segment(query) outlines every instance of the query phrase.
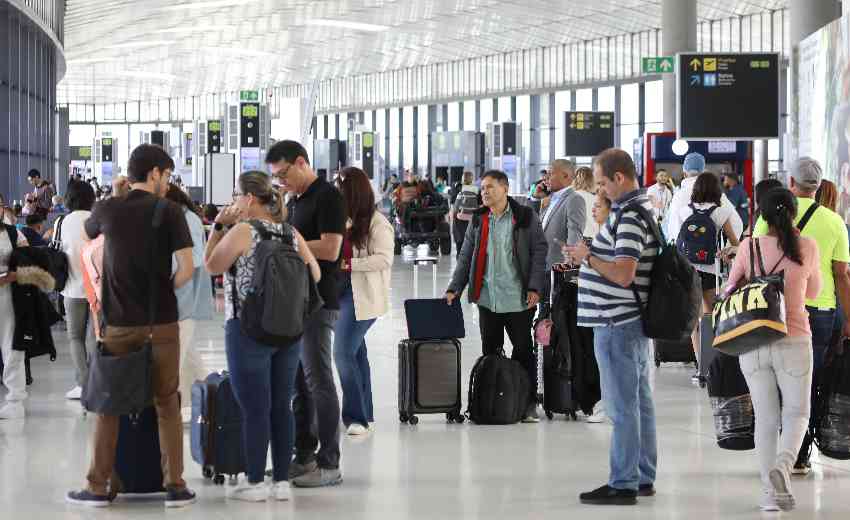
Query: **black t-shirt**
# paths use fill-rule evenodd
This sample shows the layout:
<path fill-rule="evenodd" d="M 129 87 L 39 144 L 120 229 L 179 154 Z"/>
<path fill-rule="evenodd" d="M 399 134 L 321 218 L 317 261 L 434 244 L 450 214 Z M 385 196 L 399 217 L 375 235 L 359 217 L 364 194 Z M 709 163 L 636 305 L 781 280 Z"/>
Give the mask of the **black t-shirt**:
<path fill-rule="evenodd" d="M 346 222 L 346 215 L 344 201 L 340 192 L 325 180 L 319 178 L 308 187 L 304 193 L 296 198 L 294 202 L 289 205 L 289 223 L 298 230 L 306 241 L 320 240 L 323 233 L 330 233 L 344 235 Z M 339 257 L 334 262 L 318 260 L 321 271 L 321 279 L 318 285 L 318 289 L 325 303 L 325 308 L 333 310 L 339 309 L 337 276 L 339 268 Z"/>
<path fill-rule="evenodd" d="M 173 252 L 194 246 L 182 209 L 171 201 L 165 201 L 161 223 L 155 238 L 152 227 L 153 211 L 158 198 L 153 194 L 140 190 L 132 190 L 126 199 L 114 198 L 98 203 L 85 225 L 86 233 L 93 239 L 103 233 L 105 237 L 103 263 L 106 276 L 102 297 L 106 324 L 117 326 L 146 326 L 149 322 L 148 309 L 152 266 L 155 286 L 154 324 L 174 323 L 178 321 L 177 303 L 171 277 Z M 156 252 L 152 262 L 153 246 L 156 241 Z"/>

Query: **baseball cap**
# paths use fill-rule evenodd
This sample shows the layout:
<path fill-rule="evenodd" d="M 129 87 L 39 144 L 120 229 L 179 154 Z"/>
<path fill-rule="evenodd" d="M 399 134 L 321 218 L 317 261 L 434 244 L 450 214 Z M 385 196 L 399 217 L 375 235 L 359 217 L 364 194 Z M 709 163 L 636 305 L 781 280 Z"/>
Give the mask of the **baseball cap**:
<path fill-rule="evenodd" d="M 822 171 L 821 167 L 817 161 L 810 157 L 801 157 L 794 162 L 791 171 L 791 176 L 795 182 L 805 188 L 816 190 L 820 185 L 822 178 Z"/>
<path fill-rule="evenodd" d="M 700 153 L 692 152 L 685 157 L 683 165 L 683 171 L 686 173 L 695 173 L 699 174 L 704 172 L 706 163 L 705 159 Z"/>

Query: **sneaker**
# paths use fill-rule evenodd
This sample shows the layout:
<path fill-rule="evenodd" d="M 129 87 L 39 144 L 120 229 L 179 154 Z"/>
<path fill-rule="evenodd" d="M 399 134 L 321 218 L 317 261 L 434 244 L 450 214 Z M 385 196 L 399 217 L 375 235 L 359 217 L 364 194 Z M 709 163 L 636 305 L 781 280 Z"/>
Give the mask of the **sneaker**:
<path fill-rule="evenodd" d="M 272 486 L 271 493 L 275 500 L 280 501 L 289 501 L 292 499 L 292 495 L 290 483 L 287 481 L 281 481 L 279 482 L 274 482 Z"/>
<path fill-rule="evenodd" d="M 357 423 L 352 423 L 347 429 L 347 435 L 352 436 L 362 436 L 368 434 L 371 430 L 361 424 Z"/>
<path fill-rule="evenodd" d="M 67 492 L 66 499 L 67 503 L 89 507 L 108 507 L 111 503 L 107 495 L 97 495 L 85 490 Z"/>
<path fill-rule="evenodd" d="M 22 419 L 26 416 L 24 405 L 20 402 L 7 402 L 0 410 L 0 419 Z"/>
<path fill-rule="evenodd" d="M 529 406 L 525 415 L 525 418 L 522 419 L 522 423 L 539 423 L 540 421 L 536 403 L 529 404 Z"/>
<path fill-rule="evenodd" d="M 609 423 L 611 422 L 603 407 L 599 409 L 594 411 L 592 415 L 586 417 L 586 422 L 593 424 Z"/>
<path fill-rule="evenodd" d="M 341 484 L 343 479 L 339 468 L 332 469 L 318 468 L 312 471 L 294 479 L 292 483 L 295 487 L 308 488 L 313 488 L 333 486 Z"/>
<path fill-rule="evenodd" d="M 597 505 L 637 505 L 637 491 L 633 490 L 619 489 L 613 488 L 607 485 L 605 485 L 595 490 L 587 493 L 580 494 L 580 501 L 582 504 Z"/>
<path fill-rule="evenodd" d="M 270 488 L 263 482 L 253 484 L 245 480 L 243 480 L 226 495 L 228 499 L 245 501 L 250 502 L 262 502 L 267 501 L 270 495 Z"/>
<path fill-rule="evenodd" d="M 786 470 L 778 468 L 774 468 L 768 474 L 770 482 L 773 487 L 773 493 L 777 504 L 780 509 L 784 511 L 789 511 L 793 509 L 795 505 L 795 500 L 790 490 L 790 477 Z"/>
<path fill-rule="evenodd" d="M 640 484 L 637 492 L 637 496 L 644 497 L 650 497 L 656 495 L 656 491 L 653 484 Z"/>
<path fill-rule="evenodd" d="M 802 462 L 798 461 L 791 470 L 791 474 L 803 476 L 808 475 L 811 471 L 811 463 L 808 461 Z"/>
<path fill-rule="evenodd" d="M 166 494 L 165 505 L 166 508 L 175 508 L 188 506 L 196 502 L 196 493 L 185 487 L 181 489 L 173 488 L 168 489 Z"/>
<path fill-rule="evenodd" d="M 81 395 L 82 389 L 80 386 L 77 386 L 72 389 L 66 393 L 65 398 L 68 400 L 79 400 L 81 399 Z"/>
<path fill-rule="evenodd" d="M 761 498 L 759 502 L 759 507 L 761 511 L 766 512 L 777 512 L 781 510 L 772 491 L 764 491 Z"/>
<path fill-rule="evenodd" d="M 301 476 L 312 472 L 318 470 L 317 462 L 314 460 L 305 464 L 300 464 L 296 462 L 292 462 L 290 465 L 288 475 L 290 482 L 297 478 Z M 271 472 L 267 472 L 267 476 L 271 476 Z"/>

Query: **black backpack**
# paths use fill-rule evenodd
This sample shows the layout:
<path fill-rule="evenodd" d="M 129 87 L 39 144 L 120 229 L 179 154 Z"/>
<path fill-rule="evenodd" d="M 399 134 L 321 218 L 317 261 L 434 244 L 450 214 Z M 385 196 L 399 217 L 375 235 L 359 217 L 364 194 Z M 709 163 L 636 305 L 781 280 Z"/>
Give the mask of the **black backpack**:
<path fill-rule="evenodd" d="M 815 376 L 818 381 L 812 413 L 815 418 L 813 437 L 820 453 L 827 457 L 838 460 L 850 460 L 850 345 L 837 333 L 831 342 L 826 366 Z"/>
<path fill-rule="evenodd" d="M 47 256 L 50 264 L 49 271 L 55 280 L 55 291 L 59 292 L 63 291 L 69 277 L 69 259 L 66 253 L 62 249 L 62 227 L 64 220 L 67 215 L 61 215 L 58 219 L 55 225 L 56 231 L 47 249 Z"/>
<path fill-rule="evenodd" d="M 689 204 L 692 213 L 684 222 L 679 232 L 676 244 L 678 251 L 693 264 L 714 266 L 718 245 L 718 232 L 717 227 L 711 216 L 718 206 L 714 206 L 706 210 L 698 210 L 693 204 Z"/>
<path fill-rule="evenodd" d="M 624 207 L 618 215 L 613 230 L 613 238 L 615 243 L 617 229 L 620 220 L 625 212 L 631 210 L 636 211 L 649 228 L 660 246 L 660 251 L 653 263 L 650 276 L 648 301 L 643 302 L 635 286 L 632 287 L 636 300 L 640 306 L 644 333 L 649 339 L 680 340 L 692 334 L 702 313 L 701 283 L 697 271 L 685 256 L 680 253 L 676 246 L 668 244 L 656 221 L 646 208 L 635 202 Z"/>
<path fill-rule="evenodd" d="M 467 418 L 478 424 L 500 425 L 515 424 L 522 420 L 530 402 L 530 381 L 525 369 L 516 361 L 508 358 L 501 354 L 494 354 L 480 357 L 472 370 L 469 387 Z"/>
<path fill-rule="evenodd" d="M 303 334 L 305 323 L 311 314 L 324 305 L 308 267 L 296 251 L 292 226 L 283 223 L 283 233 L 272 233 L 257 221 L 248 221 L 260 237 L 254 252 L 255 268 L 246 298 L 239 311 L 240 327 L 242 333 L 260 343 L 276 347 L 284 347 L 296 343 Z M 231 288 L 234 308 L 240 307 L 236 285 L 236 270 L 235 263 L 231 270 Z"/>

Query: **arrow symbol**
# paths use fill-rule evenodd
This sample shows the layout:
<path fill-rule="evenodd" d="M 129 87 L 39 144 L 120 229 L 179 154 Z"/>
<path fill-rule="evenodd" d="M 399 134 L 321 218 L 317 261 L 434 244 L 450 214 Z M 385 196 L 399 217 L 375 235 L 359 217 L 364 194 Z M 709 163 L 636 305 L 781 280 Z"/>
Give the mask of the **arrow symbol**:
<path fill-rule="evenodd" d="M 701 83 L 701 77 L 698 75 L 692 75 L 690 85 L 693 86 L 699 86 Z"/>
<path fill-rule="evenodd" d="M 668 72 L 671 70 L 672 66 L 670 62 L 665 60 L 661 63 L 660 67 L 662 71 Z"/>
<path fill-rule="evenodd" d="M 694 71 L 698 71 L 701 65 L 701 61 L 699 59 L 695 58 L 690 62 L 690 65 L 693 69 Z"/>

